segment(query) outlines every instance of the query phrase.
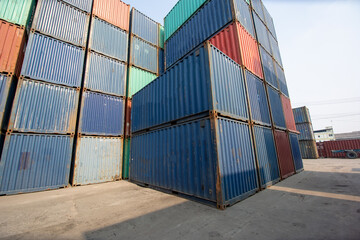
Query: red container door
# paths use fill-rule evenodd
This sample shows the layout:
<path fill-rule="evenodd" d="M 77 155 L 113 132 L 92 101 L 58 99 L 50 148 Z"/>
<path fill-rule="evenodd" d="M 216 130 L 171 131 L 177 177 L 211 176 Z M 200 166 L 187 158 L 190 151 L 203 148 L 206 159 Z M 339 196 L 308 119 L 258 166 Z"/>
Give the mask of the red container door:
<path fill-rule="evenodd" d="M 287 133 L 283 131 L 280 131 L 276 130 L 275 133 L 275 138 L 277 151 L 279 162 L 281 175 L 282 179 L 284 179 L 294 174 L 295 172 L 294 162 L 292 157 L 291 148 Z"/>
<path fill-rule="evenodd" d="M 285 96 L 281 94 L 281 98 L 284 114 L 287 128 L 290 130 L 295 131 L 297 131 L 296 127 L 293 113 L 291 105 L 290 99 Z"/>

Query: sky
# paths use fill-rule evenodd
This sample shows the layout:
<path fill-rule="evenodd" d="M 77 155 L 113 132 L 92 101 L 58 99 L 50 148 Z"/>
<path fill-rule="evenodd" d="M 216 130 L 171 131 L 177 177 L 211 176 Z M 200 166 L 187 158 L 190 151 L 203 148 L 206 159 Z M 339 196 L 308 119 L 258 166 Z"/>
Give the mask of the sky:
<path fill-rule="evenodd" d="M 291 100 L 293 107 L 307 106 L 310 110 L 315 131 L 333 125 L 335 133 L 339 133 L 355 131 L 360 131 L 360 78 L 358 73 L 360 66 L 360 1 L 352 0 L 262 0 L 274 19 L 275 26 Z M 124 1 L 163 25 L 163 19 L 178 0 L 157 0 L 153 1 L 145 0 Z"/>

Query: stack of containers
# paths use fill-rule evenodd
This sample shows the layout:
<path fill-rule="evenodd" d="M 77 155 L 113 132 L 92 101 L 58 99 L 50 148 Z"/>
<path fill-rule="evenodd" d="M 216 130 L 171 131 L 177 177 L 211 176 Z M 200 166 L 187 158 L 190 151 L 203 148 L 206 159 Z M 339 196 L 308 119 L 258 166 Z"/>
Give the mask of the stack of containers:
<path fill-rule="evenodd" d="M 130 28 L 129 61 L 126 109 L 125 134 L 124 146 L 123 173 L 123 178 L 127 179 L 129 175 L 129 154 L 131 142 L 131 134 L 130 130 L 131 120 L 131 116 L 132 96 L 163 73 L 164 69 L 164 29 L 161 25 L 134 8 L 132 8 L 130 16 Z"/>
<path fill-rule="evenodd" d="M 306 106 L 298 108 L 293 109 L 293 113 L 295 118 L 296 127 L 299 132 L 300 132 L 299 141 L 301 152 L 302 157 L 305 159 L 315 159 L 319 158 L 318 150 L 317 149 L 315 137 L 314 135 L 312 123 L 310 115 L 309 110 Z"/>
<path fill-rule="evenodd" d="M 23 192 L 29 192 L 68 186 L 73 146 L 73 142 L 75 133 L 81 82 L 83 72 L 90 16 L 89 12 L 63 1 L 55 0 L 39 0 L 31 26 L 24 59 L 8 124 L 5 128 L 7 132 L 5 138 L 0 167 L 1 177 L 1 194 L 9 194 Z M 87 1 L 89 10 L 91 7 L 91 1 Z"/>
<path fill-rule="evenodd" d="M 126 85 L 128 56 L 129 23 L 130 15 L 130 6 L 119 0 L 94 0 L 91 19 L 88 48 L 87 53 L 85 73 L 81 99 L 78 123 L 76 146 L 71 184 L 75 186 L 112 181 L 121 179 L 122 165 L 122 155 L 124 131 Z"/>

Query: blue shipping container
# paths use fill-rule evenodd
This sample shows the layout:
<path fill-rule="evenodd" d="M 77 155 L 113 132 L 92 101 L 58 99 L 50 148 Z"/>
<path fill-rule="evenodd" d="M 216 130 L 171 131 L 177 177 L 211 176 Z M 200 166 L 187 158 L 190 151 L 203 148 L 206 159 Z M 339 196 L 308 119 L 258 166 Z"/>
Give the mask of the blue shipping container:
<path fill-rule="evenodd" d="M 249 128 L 248 124 L 222 118 L 202 119 L 137 135 L 132 138 L 130 168 L 130 180 L 136 182 L 177 192 L 216 204 L 218 208 L 223 208 L 243 199 L 254 193 L 258 190 L 257 174 Z"/>
<path fill-rule="evenodd" d="M 87 135 L 96 135 L 115 136 L 119 136 L 123 135 L 124 121 L 124 101 L 121 97 L 117 97 L 104 94 L 97 93 L 89 91 L 85 91 L 83 94 L 82 105 L 80 119 L 79 133 Z"/>
<path fill-rule="evenodd" d="M 65 85 L 72 87 L 80 87 L 83 70 L 85 51 L 84 49 L 55 39 L 38 33 L 30 33 L 23 64 L 22 66 L 21 75 L 33 79 L 47 81 L 47 82 Z"/>
<path fill-rule="evenodd" d="M 209 111 L 215 111 L 224 115 L 231 116 L 237 119 L 248 120 L 248 109 L 245 92 L 243 73 L 240 66 L 220 51 L 208 43 L 205 45 L 195 50 L 189 55 L 173 67 L 133 96 L 132 109 L 132 132 L 134 132 L 183 118 L 202 113 L 209 114 Z"/>
<path fill-rule="evenodd" d="M 111 24 L 97 18 L 93 16 L 92 20 L 89 43 L 89 49 L 96 51 L 105 55 L 122 61 L 127 62 L 128 48 L 128 33 L 125 31 Z"/>
<path fill-rule="evenodd" d="M 12 99 L 14 96 L 16 86 L 14 85 L 15 81 L 12 76 L 11 76 L 4 74 L 0 74 L 0 128 L 6 128 L 6 122 L 10 113 L 12 101 Z"/>
<path fill-rule="evenodd" d="M 284 115 L 282 103 L 279 93 L 271 87 L 267 85 L 270 104 L 273 121 L 275 126 L 283 128 L 286 128 L 285 118 Z"/>
<path fill-rule="evenodd" d="M 301 123 L 309 123 L 313 122 L 311 120 L 310 113 L 308 108 L 304 106 L 304 107 L 297 108 L 293 109 L 293 111 L 295 122 L 296 124 Z"/>
<path fill-rule="evenodd" d="M 159 28 L 158 23 L 153 20 L 134 8 L 132 8 L 131 15 L 131 33 L 144 40 L 156 46 L 159 46 Z"/>
<path fill-rule="evenodd" d="M 67 186 L 69 181 L 69 177 L 73 143 L 73 137 L 69 136 L 53 135 L 40 135 L 14 133 L 6 135 L 4 149 L 2 153 L 0 164 L 0 194 L 12 194 L 28 192 L 32 192 L 58 188 Z"/>
<path fill-rule="evenodd" d="M 273 86 L 273 87 L 278 88 L 277 75 L 276 77 L 274 62 L 270 55 L 261 47 L 259 47 L 260 51 L 261 59 L 263 67 L 264 73 L 265 81 Z"/>
<path fill-rule="evenodd" d="M 271 51 L 270 42 L 269 38 L 268 31 L 264 23 L 260 20 L 256 14 L 253 14 L 254 18 L 254 21 L 256 32 L 258 42 L 270 53 Z"/>
<path fill-rule="evenodd" d="M 139 38 L 132 36 L 131 46 L 131 50 L 130 63 L 135 66 L 151 72 L 155 74 L 158 74 L 158 49 L 155 47 L 144 41 Z"/>
<path fill-rule="evenodd" d="M 270 32 L 275 39 L 276 41 L 277 39 L 277 38 L 274 24 L 273 19 L 268 11 L 264 5 L 263 6 L 263 7 L 265 19 L 266 26 L 267 26 Z"/>
<path fill-rule="evenodd" d="M 127 65 L 124 63 L 97 53 L 95 52 L 89 52 L 87 59 L 87 65 L 86 69 L 84 87 L 91 90 L 121 96 L 125 96 L 125 89 L 127 73 Z"/>
<path fill-rule="evenodd" d="M 289 94 L 286 80 L 284 71 L 281 68 L 277 63 L 275 63 L 277 75 L 278 85 L 279 83 L 279 89 L 285 96 L 289 97 Z"/>
<path fill-rule="evenodd" d="M 276 61 L 280 66 L 282 66 L 282 62 L 281 58 L 280 51 L 277 41 L 269 34 L 269 38 L 271 46 L 271 51 L 272 55 Z"/>
<path fill-rule="evenodd" d="M 301 132 L 300 133 L 299 139 L 302 140 L 315 140 L 315 138 L 312 125 L 311 123 L 297 123 L 296 126 L 297 131 Z"/>
<path fill-rule="evenodd" d="M 299 172 L 303 170 L 304 169 L 303 162 L 302 158 L 299 143 L 298 136 L 297 134 L 289 133 L 290 142 L 291 146 L 292 153 L 295 165 L 295 168 L 296 172 Z"/>
<path fill-rule="evenodd" d="M 158 62 L 159 70 L 159 75 L 162 75 L 164 73 L 165 63 L 164 54 L 164 50 L 160 49 L 159 50 L 159 64 Z"/>
<path fill-rule="evenodd" d="M 93 0 L 61 0 L 68 3 L 80 9 L 89 13 L 91 12 L 91 11 Z"/>
<path fill-rule="evenodd" d="M 263 8 L 263 4 L 261 0 L 251 0 L 251 3 L 253 8 L 260 18 L 261 20 L 265 22 L 265 18 Z"/>

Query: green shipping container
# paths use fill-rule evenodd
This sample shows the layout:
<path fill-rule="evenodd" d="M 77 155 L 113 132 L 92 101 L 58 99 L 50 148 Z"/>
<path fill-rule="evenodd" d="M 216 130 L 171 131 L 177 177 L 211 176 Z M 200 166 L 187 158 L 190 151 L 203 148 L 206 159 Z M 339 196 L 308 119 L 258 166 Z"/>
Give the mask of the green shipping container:
<path fill-rule="evenodd" d="M 165 39 L 163 38 L 165 38 L 164 27 L 161 25 L 159 25 L 159 44 L 160 48 L 164 49 L 164 43 Z"/>
<path fill-rule="evenodd" d="M 157 78 L 157 75 L 135 67 L 130 67 L 129 73 L 128 75 L 129 79 L 128 83 L 129 81 L 128 87 L 129 85 L 128 92 L 128 97 L 132 98 L 132 96 L 136 93 L 155 79 Z"/>
<path fill-rule="evenodd" d="M 207 0 L 179 0 L 177 3 L 168 14 L 164 19 L 165 23 L 165 41 L 171 37 L 177 30 L 178 29 L 197 11 Z"/>
<path fill-rule="evenodd" d="M 34 10 L 36 3 L 35 5 L 35 0 L 0 0 L 0 18 L 11 23 L 12 23 L 23 26 L 27 26 L 30 20 Z"/>
<path fill-rule="evenodd" d="M 123 156 L 123 160 L 122 179 L 128 179 L 129 177 L 129 168 L 130 154 L 131 140 L 130 138 L 126 138 L 124 141 Z"/>

